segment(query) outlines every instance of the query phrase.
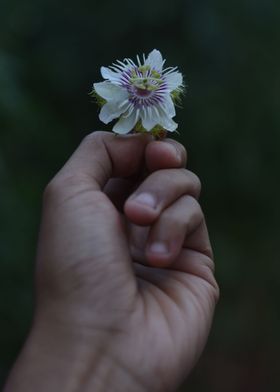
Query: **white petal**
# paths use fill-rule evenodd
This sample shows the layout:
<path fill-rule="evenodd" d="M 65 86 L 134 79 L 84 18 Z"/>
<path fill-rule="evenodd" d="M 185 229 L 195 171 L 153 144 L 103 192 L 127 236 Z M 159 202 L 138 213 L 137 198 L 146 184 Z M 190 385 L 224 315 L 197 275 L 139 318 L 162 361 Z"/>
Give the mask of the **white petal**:
<path fill-rule="evenodd" d="M 178 125 L 178 124 L 173 121 L 164 111 L 165 110 L 160 109 L 160 114 L 159 125 L 160 125 L 165 129 L 171 132 L 175 131 L 177 129 Z"/>
<path fill-rule="evenodd" d="M 176 114 L 175 107 L 173 102 L 170 96 L 171 95 L 169 95 L 165 97 L 165 100 L 163 104 L 164 109 L 167 115 L 171 118 L 175 116 Z"/>
<path fill-rule="evenodd" d="M 183 78 L 181 73 L 177 72 L 172 72 L 169 74 L 165 75 L 165 79 L 167 83 L 169 91 L 173 91 L 180 86 L 182 86 L 183 82 Z"/>
<path fill-rule="evenodd" d="M 164 62 L 161 54 L 158 50 L 154 49 L 148 56 L 148 57 L 145 62 L 145 65 L 149 65 L 153 68 L 158 71 L 162 71 L 163 66 Z"/>
<path fill-rule="evenodd" d="M 130 116 L 126 117 L 122 116 L 118 122 L 114 125 L 113 130 L 115 132 L 119 134 L 126 134 L 130 132 L 133 129 L 137 122 L 138 118 L 138 113 L 135 109 L 131 114 Z"/>
<path fill-rule="evenodd" d="M 119 86 L 117 86 L 108 81 L 103 81 L 105 82 L 95 83 L 93 84 L 94 89 L 99 96 L 103 98 L 107 101 L 123 101 L 127 99 L 128 95 L 128 94 L 127 90 Z"/>
<path fill-rule="evenodd" d="M 103 123 L 107 124 L 113 120 L 114 119 L 119 117 L 126 109 L 125 107 L 121 108 L 115 103 L 111 102 L 109 102 L 102 106 L 99 116 L 99 118 Z"/>
<path fill-rule="evenodd" d="M 144 128 L 148 131 L 150 131 L 153 127 L 157 125 L 159 120 L 159 116 L 157 115 L 153 115 L 152 112 L 148 112 L 147 115 L 140 115 L 142 124 Z M 155 110 L 154 113 L 156 114 Z"/>
<path fill-rule="evenodd" d="M 101 67 L 101 74 L 103 78 L 108 80 L 112 82 L 113 83 L 119 82 L 121 75 L 121 73 L 115 72 L 110 69 L 106 67 Z"/>

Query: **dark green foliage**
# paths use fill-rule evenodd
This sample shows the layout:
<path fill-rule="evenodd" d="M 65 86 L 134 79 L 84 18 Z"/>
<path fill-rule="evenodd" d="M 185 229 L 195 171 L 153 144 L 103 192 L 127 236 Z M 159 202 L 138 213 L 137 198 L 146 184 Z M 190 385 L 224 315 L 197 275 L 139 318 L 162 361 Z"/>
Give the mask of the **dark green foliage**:
<path fill-rule="evenodd" d="M 189 155 L 189 168 L 199 175 L 203 183 L 202 203 L 207 219 L 216 257 L 217 277 L 221 287 L 221 298 L 209 343 L 204 355 L 183 391 L 231 392 L 260 391 L 272 392 L 280 390 L 279 378 L 277 373 L 280 323 L 280 268 L 278 248 L 279 238 L 280 98 L 280 27 L 280 0 L 216 0 L 212 1 L 192 0 L 144 0 L 136 4 L 130 0 L 76 1 L 59 2 L 51 0 L 2 0 L 0 6 L 0 293 L 1 308 L 0 375 L 2 382 L 24 339 L 30 325 L 33 302 L 33 287 L 32 278 L 42 191 L 44 187 L 86 134 L 95 129 L 105 129 L 98 119 L 98 108 L 89 96 L 93 82 L 101 80 L 99 69 L 101 65 L 109 65 L 113 61 L 158 48 L 167 59 L 167 65 L 177 65 L 184 74 L 187 91 L 177 117 L 180 127 L 180 140 L 186 145 Z"/>

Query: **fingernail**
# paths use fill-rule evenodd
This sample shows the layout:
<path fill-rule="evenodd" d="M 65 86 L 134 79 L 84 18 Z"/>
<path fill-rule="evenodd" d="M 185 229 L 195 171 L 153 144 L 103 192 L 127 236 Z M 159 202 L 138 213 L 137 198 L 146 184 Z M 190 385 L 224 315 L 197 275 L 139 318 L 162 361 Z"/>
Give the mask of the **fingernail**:
<path fill-rule="evenodd" d="M 162 254 L 167 254 L 169 251 L 166 243 L 162 242 L 155 242 L 150 245 L 149 250 L 151 253 Z"/>
<path fill-rule="evenodd" d="M 142 193 L 136 196 L 136 197 L 132 199 L 133 201 L 143 205 L 145 205 L 151 208 L 155 209 L 156 207 L 156 200 L 154 196 L 152 194 L 148 193 Z"/>

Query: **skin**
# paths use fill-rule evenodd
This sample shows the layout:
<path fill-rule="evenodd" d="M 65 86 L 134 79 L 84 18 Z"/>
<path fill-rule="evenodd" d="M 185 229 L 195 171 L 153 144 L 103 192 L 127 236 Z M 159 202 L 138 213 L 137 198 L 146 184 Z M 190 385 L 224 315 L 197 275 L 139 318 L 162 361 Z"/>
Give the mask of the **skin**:
<path fill-rule="evenodd" d="M 70 159 L 45 189 L 36 267 L 36 294 L 37 302 L 31 331 L 7 381 L 4 392 L 54 392 L 58 391 L 75 392 L 103 391 L 156 392 L 175 391 L 194 366 L 205 346 L 218 296 L 218 287 L 213 274 L 214 267 L 211 247 L 203 214 L 199 204 L 200 180 L 186 168 L 186 152 L 182 145 L 172 140 L 156 141 L 149 135 L 116 136 L 106 132 L 95 132 L 86 137 Z"/>

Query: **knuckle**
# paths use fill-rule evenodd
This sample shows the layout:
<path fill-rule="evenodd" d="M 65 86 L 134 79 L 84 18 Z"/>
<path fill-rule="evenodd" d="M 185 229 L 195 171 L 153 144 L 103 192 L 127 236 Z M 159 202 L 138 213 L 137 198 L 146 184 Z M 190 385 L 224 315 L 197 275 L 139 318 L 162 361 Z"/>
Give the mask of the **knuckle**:
<path fill-rule="evenodd" d="M 212 248 L 210 244 L 207 245 L 200 251 L 204 254 L 209 258 L 209 267 L 213 273 L 215 270 L 215 264 L 213 260 L 214 257 Z"/>
<path fill-rule="evenodd" d="M 96 137 L 96 132 L 92 133 L 91 133 L 85 136 L 82 140 L 82 144 L 91 144 Z"/>
<path fill-rule="evenodd" d="M 204 219 L 204 215 L 202 210 L 199 205 L 198 205 L 196 209 L 193 210 L 193 218 L 192 218 L 194 222 L 195 222 L 197 226 L 201 224 L 202 223 Z"/>
<path fill-rule="evenodd" d="M 216 303 L 218 303 L 220 296 L 220 288 L 216 280 L 215 281 L 216 285 L 215 290 L 215 296 L 214 296 Z"/>
<path fill-rule="evenodd" d="M 159 219 L 164 226 L 165 224 L 171 227 L 172 224 L 176 224 L 177 225 L 179 224 L 178 219 L 178 218 L 172 209 L 173 208 L 168 208 L 162 212 Z"/>
<path fill-rule="evenodd" d="M 43 195 L 43 203 L 48 205 L 55 204 L 65 197 L 65 192 L 70 185 L 72 182 L 73 184 L 73 178 L 65 178 L 58 175 L 56 175 L 47 185 L 44 190 Z"/>
<path fill-rule="evenodd" d="M 217 304 L 219 300 L 220 296 L 220 289 L 218 284 L 214 276 L 212 274 L 212 285 L 211 283 L 212 288 L 212 292 L 214 303 Z"/>
<path fill-rule="evenodd" d="M 55 177 L 46 185 L 46 186 L 43 193 L 43 198 L 44 202 L 48 202 L 49 200 L 53 199 L 53 198 L 58 192 L 59 186 L 58 182 Z"/>
<path fill-rule="evenodd" d="M 214 306 L 218 303 L 220 296 L 220 289 L 218 284 L 213 274 L 209 277 L 206 277 L 206 281 L 207 281 L 209 285 L 208 287 L 211 300 L 212 304 L 214 304 Z M 210 276 L 210 273 L 209 274 Z"/>
<path fill-rule="evenodd" d="M 178 143 L 177 146 L 179 147 L 177 147 L 179 151 L 179 153 L 181 156 L 182 161 L 183 161 L 185 167 L 187 160 L 187 151 L 186 149 L 182 144 Z"/>
<path fill-rule="evenodd" d="M 100 143 L 100 145 L 103 144 L 104 140 L 109 137 L 110 138 L 111 136 L 111 139 L 114 135 L 108 132 L 102 131 L 95 131 L 86 135 L 83 139 L 81 144 L 87 145 L 91 146 L 94 143 Z"/>
<path fill-rule="evenodd" d="M 201 262 L 201 267 L 203 267 L 203 271 L 202 269 L 201 272 L 204 278 L 208 283 L 211 290 L 211 296 L 213 300 L 214 304 L 215 304 L 219 301 L 220 295 L 220 289 L 214 274 L 215 267 L 213 259 L 205 254 L 204 253 L 204 257 L 202 257 Z"/>
<path fill-rule="evenodd" d="M 205 246 L 201 251 L 201 252 L 204 256 L 204 264 L 209 270 L 212 274 L 214 273 L 215 269 L 215 264 L 213 258 L 213 254 L 211 246 L 209 245 L 210 246 Z"/>
<path fill-rule="evenodd" d="M 43 199 L 44 203 L 49 203 L 65 199 L 69 195 L 73 194 L 83 188 L 91 182 L 91 178 L 88 175 L 80 173 L 69 174 L 65 175 L 59 174 L 54 177 L 47 185 L 43 193 Z"/>
<path fill-rule="evenodd" d="M 198 222 L 200 223 L 201 222 L 204 220 L 204 214 L 199 202 L 198 201 L 196 198 L 191 195 L 185 195 L 183 199 L 185 203 L 188 207 L 192 214 L 193 219 Z"/>
<path fill-rule="evenodd" d="M 204 215 L 202 210 L 199 204 L 196 199 L 190 196 L 188 198 L 187 196 L 186 204 L 185 204 L 188 209 L 188 211 L 185 215 L 189 218 L 188 219 L 186 223 L 186 231 L 189 233 L 193 232 L 193 230 L 197 228 L 202 223 L 204 219 Z"/>
<path fill-rule="evenodd" d="M 189 171 L 188 173 L 189 175 L 190 181 L 194 194 L 196 198 L 199 198 L 201 191 L 202 185 L 200 180 L 198 176 L 192 172 Z"/>
<path fill-rule="evenodd" d="M 148 175 L 139 186 L 144 187 L 146 186 L 155 188 L 156 187 L 161 188 L 161 184 L 165 181 L 169 181 L 171 179 L 170 170 L 171 169 L 159 169 L 161 170 L 154 171 L 148 174 Z"/>
<path fill-rule="evenodd" d="M 88 134 L 83 138 L 82 143 L 83 144 L 93 144 L 91 143 L 95 140 L 99 140 L 102 136 L 101 134 L 104 132 L 100 131 L 95 131 L 93 132 Z"/>

